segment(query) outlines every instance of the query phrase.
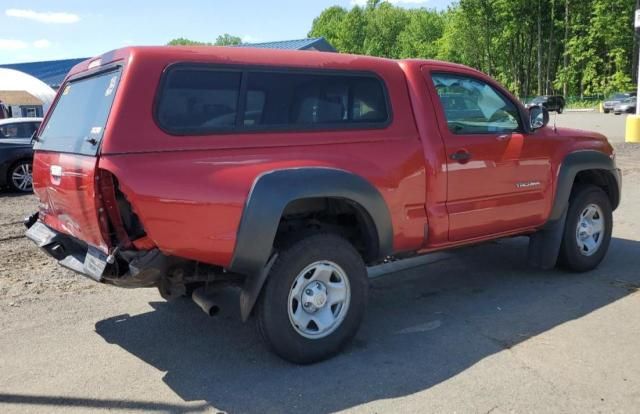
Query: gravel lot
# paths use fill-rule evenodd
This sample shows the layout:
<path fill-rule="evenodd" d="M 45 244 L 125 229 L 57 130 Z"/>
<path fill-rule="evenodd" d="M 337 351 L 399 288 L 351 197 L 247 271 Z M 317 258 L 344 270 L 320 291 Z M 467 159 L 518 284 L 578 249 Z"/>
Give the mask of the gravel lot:
<path fill-rule="evenodd" d="M 372 282 L 371 302 L 364 324 L 352 346 L 333 360 L 307 367 L 292 366 L 266 351 L 252 325 L 239 322 L 235 308 L 226 308 L 218 318 L 209 318 L 187 299 L 166 304 L 153 289 L 126 290 L 95 284 L 60 268 L 23 238 L 22 217 L 37 207 L 33 196 L 0 195 L 0 412 L 85 412 L 102 410 L 164 412 L 329 412 L 345 410 L 356 412 L 557 412 L 637 412 L 640 401 L 640 318 L 640 146 L 616 145 L 620 164 L 624 169 L 624 198 L 615 216 L 614 241 L 601 268 L 586 274 L 535 271 L 525 267 L 526 238 L 510 239 L 432 256 L 429 264 L 384 276 Z"/>

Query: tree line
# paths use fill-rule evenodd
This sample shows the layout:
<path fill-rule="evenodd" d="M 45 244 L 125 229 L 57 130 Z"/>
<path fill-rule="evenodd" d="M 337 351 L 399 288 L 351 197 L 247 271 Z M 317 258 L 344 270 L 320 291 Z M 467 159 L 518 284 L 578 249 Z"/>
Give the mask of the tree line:
<path fill-rule="evenodd" d="M 461 63 L 478 69 L 494 77 L 519 96 L 561 93 L 566 96 L 600 95 L 632 89 L 636 71 L 637 50 L 633 24 L 635 6 L 633 0 L 460 0 L 443 11 L 424 9 L 405 9 L 380 0 L 369 0 L 366 6 L 347 9 L 337 6 L 326 8 L 313 22 L 309 37 L 323 36 L 341 52 L 398 58 L 429 58 Z"/>
<path fill-rule="evenodd" d="M 547 94 L 584 97 L 634 89 L 636 79 L 638 46 L 633 27 L 635 5 L 633 0 L 460 0 L 442 11 L 424 8 L 406 9 L 381 0 L 368 0 L 367 5 L 348 8 L 337 6 L 328 7 L 313 20 L 308 37 L 324 37 L 340 52 L 395 58 L 419 58 L 436 59 L 464 64 L 478 69 L 495 78 L 520 97 Z M 236 45 L 242 43 L 239 37 L 225 34 L 218 37 L 214 43 L 198 42 L 182 38 L 172 40 L 169 45 Z"/>
<path fill-rule="evenodd" d="M 238 45 L 242 43 L 242 39 L 240 37 L 231 35 L 226 33 L 221 35 L 216 38 L 215 42 L 206 42 L 196 41 L 185 38 L 177 38 L 172 40 L 167 43 L 167 45 L 172 46 L 233 46 Z"/>

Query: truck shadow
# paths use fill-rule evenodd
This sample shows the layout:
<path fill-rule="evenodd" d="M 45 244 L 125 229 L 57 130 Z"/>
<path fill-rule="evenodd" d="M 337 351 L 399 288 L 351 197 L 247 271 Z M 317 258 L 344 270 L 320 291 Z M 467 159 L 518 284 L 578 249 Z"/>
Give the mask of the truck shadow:
<path fill-rule="evenodd" d="M 431 264 L 385 276 L 372 282 L 370 302 L 366 320 L 352 345 L 334 359 L 310 366 L 295 366 L 278 359 L 265 348 L 252 324 L 242 324 L 233 312 L 227 312 L 217 319 L 209 318 L 189 301 L 152 303 L 154 311 L 134 316 L 122 315 L 103 320 L 96 324 L 96 331 L 109 343 L 117 345 L 165 373 L 164 382 L 185 401 L 205 400 L 218 409 L 233 412 L 286 412 L 296 410 L 311 412 L 330 412 L 348 408 L 372 401 L 409 395 L 426 389 L 455 376 L 483 359 L 564 323 L 579 318 L 628 295 L 640 288 L 640 242 L 614 238 L 607 257 L 598 270 L 585 274 L 573 274 L 555 270 L 546 272 L 526 268 L 526 239 L 518 238 L 458 250 Z"/>

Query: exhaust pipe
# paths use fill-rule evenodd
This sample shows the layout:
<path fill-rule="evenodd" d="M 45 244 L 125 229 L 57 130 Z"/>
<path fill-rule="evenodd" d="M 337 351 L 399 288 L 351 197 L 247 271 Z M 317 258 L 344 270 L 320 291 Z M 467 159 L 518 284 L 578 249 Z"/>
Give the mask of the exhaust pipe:
<path fill-rule="evenodd" d="M 192 299 L 207 315 L 211 316 L 215 316 L 220 310 L 219 306 L 215 302 L 212 297 L 206 294 L 205 288 L 201 288 L 195 289 L 192 294 Z"/>

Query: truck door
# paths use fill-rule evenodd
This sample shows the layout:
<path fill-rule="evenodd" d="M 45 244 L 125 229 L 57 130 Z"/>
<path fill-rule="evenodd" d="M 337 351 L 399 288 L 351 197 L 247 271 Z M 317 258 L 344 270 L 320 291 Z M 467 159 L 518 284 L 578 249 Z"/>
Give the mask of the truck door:
<path fill-rule="evenodd" d="M 472 73 L 464 73 L 441 71 L 434 69 L 424 71 L 432 94 L 438 96 L 434 100 L 438 125 L 444 140 L 447 156 L 447 209 L 449 216 L 449 241 L 462 241 L 524 229 L 543 224 L 548 210 L 549 197 L 545 197 L 545 192 L 549 189 L 551 169 L 549 156 L 544 147 L 544 142 L 537 142 L 535 136 L 526 136 L 521 117 L 516 105 L 509 96 L 496 86 Z"/>

